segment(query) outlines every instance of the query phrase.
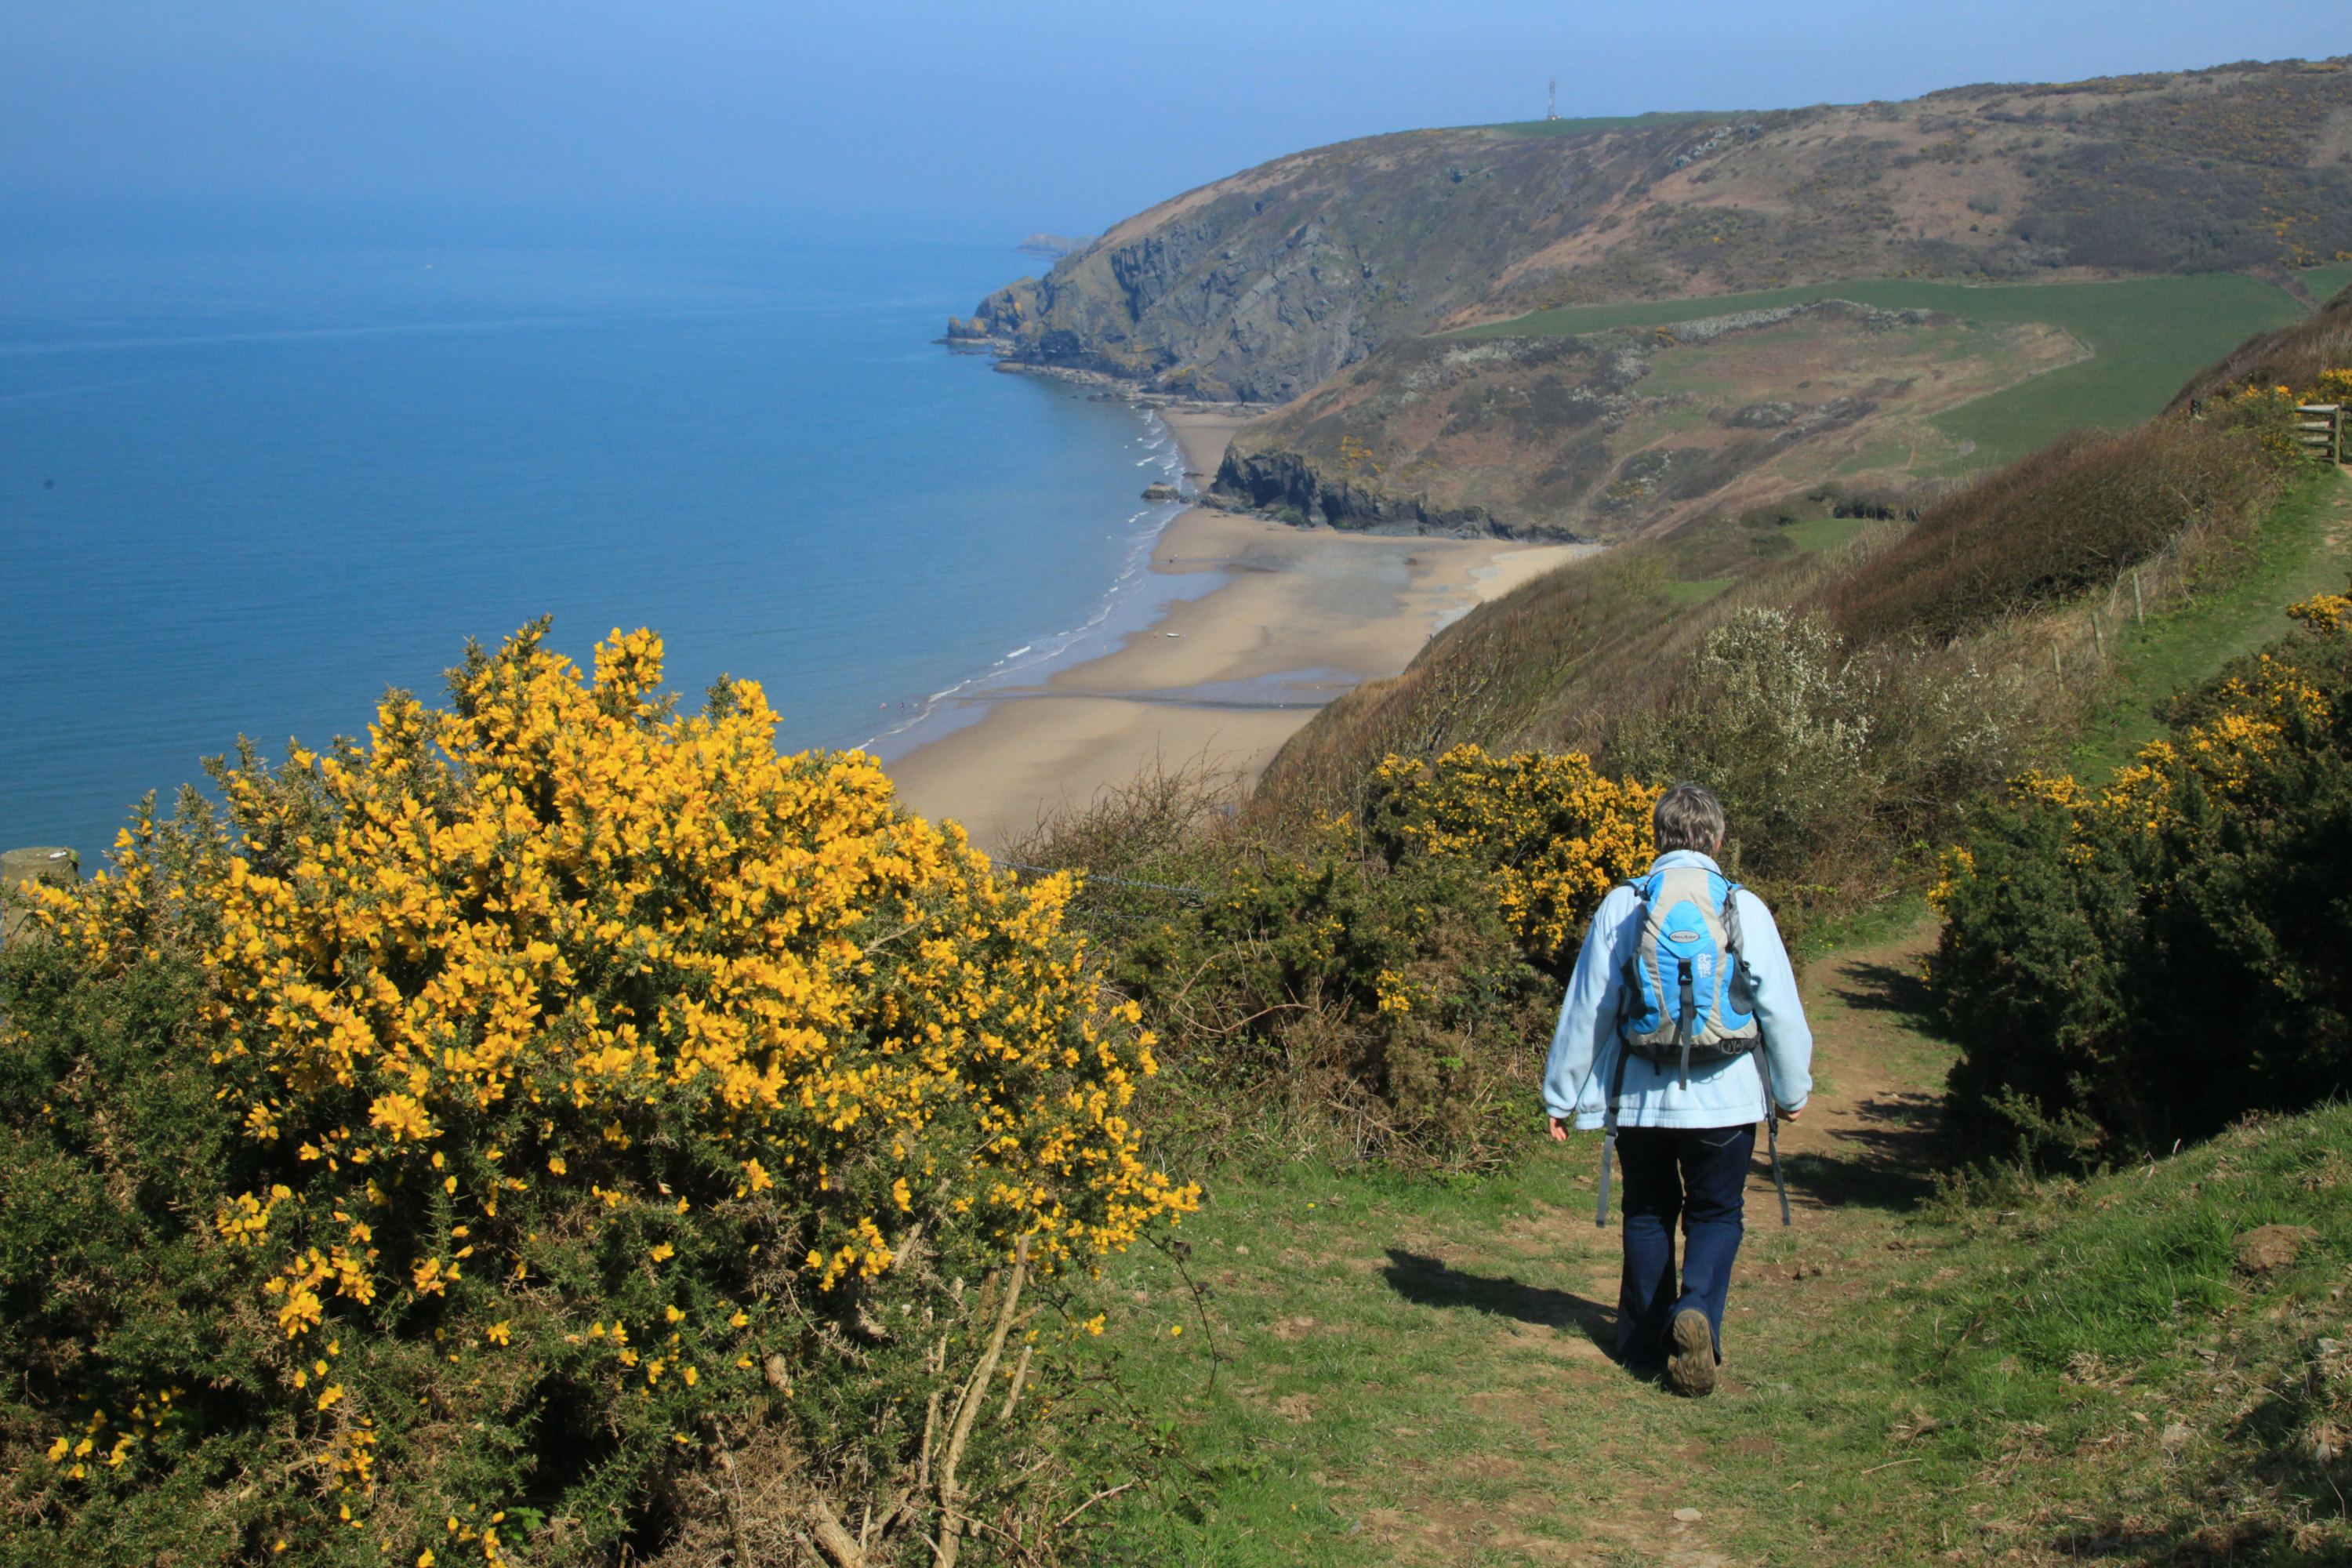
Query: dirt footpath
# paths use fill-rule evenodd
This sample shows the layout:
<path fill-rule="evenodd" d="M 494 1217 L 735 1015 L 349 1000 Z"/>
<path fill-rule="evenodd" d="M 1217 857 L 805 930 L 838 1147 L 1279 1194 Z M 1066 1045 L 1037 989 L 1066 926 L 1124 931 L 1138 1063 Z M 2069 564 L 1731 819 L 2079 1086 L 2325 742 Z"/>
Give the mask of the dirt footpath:
<path fill-rule="evenodd" d="M 1199 1348 L 1191 1376 L 1218 1369 L 1216 1385 L 1186 1395 L 1195 1454 L 1263 1477 L 1222 1488 L 1208 1521 L 1170 1560 L 1219 1563 L 1642 1564 L 1721 1568 L 1789 1559 L 1772 1546 L 1807 1495 L 1852 1467 L 1816 1451 L 1828 1407 L 1820 1367 L 1836 1359 L 1849 1305 L 1882 1290 L 1912 1246 L 1904 1221 L 1931 1191 L 1928 1139 L 1949 1052 L 1920 1032 L 1926 999 L 1917 975 L 1934 926 L 1815 963 L 1802 984 L 1816 1036 L 1816 1093 L 1805 1117 L 1781 1138 L 1795 1225 L 1784 1230 L 1761 1150 L 1749 1182 L 1748 1229 L 1726 1323 L 1726 1378 L 1714 1398 L 1686 1401 L 1626 1373 L 1612 1361 L 1619 1232 L 1592 1225 L 1595 1141 L 1542 1150 L 1515 1176 L 1451 1193 L 1432 1184 L 1311 1176 L 1223 1194 L 1188 1231 L 1210 1301 L 1192 1340 L 1165 1340 L 1172 1393 L 1177 1343 Z M 1178 1320 L 1177 1280 L 1137 1271 L 1137 1311 Z M 1813 1561 L 1846 1561 L 1815 1530 L 1847 1534 L 1840 1520 L 1802 1531 Z M 1909 1483 L 1899 1468 L 1869 1479 L 1890 1500 Z"/>

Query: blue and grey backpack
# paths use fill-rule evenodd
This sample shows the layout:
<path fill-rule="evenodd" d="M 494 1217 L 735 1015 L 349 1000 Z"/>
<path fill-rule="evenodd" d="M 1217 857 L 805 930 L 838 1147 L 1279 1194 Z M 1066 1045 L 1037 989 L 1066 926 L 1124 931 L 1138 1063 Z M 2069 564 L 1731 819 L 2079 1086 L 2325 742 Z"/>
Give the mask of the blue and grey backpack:
<path fill-rule="evenodd" d="M 1772 1167 L 1786 1225 L 1790 1221 L 1777 1154 L 1777 1112 L 1760 1026 L 1755 1016 L 1753 982 L 1742 954 L 1737 885 L 1707 867 L 1688 866 L 1656 869 L 1628 884 L 1643 901 L 1641 939 L 1626 964 L 1618 1024 L 1620 1050 L 1609 1093 L 1596 1223 L 1605 1226 L 1610 1172 L 1626 1062 L 1633 1057 L 1678 1068 L 1682 1087 L 1688 1088 L 1691 1062 L 1709 1064 L 1753 1054 L 1763 1086 Z"/>
<path fill-rule="evenodd" d="M 1759 1049 L 1762 1037 L 1753 1014 L 1752 984 L 1742 958 L 1736 885 L 1704 866 L 1657 869 L 1630 885 L 1643 901 L 1641 943 L 1627 963 L 1624 994 L 1639 1011 L 1619 1016 L 1620 1035 L 1628 1051 L 1656 1063 L 1679 1063 L 1681 1083 L 1688 1087 L 1690 1063 L 1726 1060 Z"/>

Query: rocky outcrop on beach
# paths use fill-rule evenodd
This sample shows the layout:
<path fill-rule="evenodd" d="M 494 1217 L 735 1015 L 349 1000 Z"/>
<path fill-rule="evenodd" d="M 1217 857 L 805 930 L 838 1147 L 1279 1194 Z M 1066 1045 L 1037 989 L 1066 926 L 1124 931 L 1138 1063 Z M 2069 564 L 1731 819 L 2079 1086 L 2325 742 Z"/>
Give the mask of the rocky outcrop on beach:
<path fill-rule="evenodd" d="M 1329 526 L 1352 531 L 1538 538 L 1559 542 L 1575 540 L 1573 532 L 1515 526 L 1479 506 L 1447 507 L 1433 503 L 1427 494 L 1395 494 L 1348 476 L 1327 473 L 1303 454 L 1277 447 L 1244 452 L 1229 450 L 1218 471 L 1209 502 L 1231 510 L 1255 510 L 1304 526 Z"/>
<path fill-rule="evenodd" d="M 1612 123 L 1541 122 L 1375 136 L 1278 159 L 1160 204 L 987 300 L 948 335 L 1028 366 L 1090 371 L 1155 391 L 1210 400 L 1287 402 L 1402 339 L 1568 303 L 1685 297 L 1892 274 L 1988 280 L 2283 268 L 2352 253 L 2352 81 L 2342 61 L 2286 62 L 2057 84 L 1960 87 L 1912 100 L 1745 114 L 1661 115 Z"/>

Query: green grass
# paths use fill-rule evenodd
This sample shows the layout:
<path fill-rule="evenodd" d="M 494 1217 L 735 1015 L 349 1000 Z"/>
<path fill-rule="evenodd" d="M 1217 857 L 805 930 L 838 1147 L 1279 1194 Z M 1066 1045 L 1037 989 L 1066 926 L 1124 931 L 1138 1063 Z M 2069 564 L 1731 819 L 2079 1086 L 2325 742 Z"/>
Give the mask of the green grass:
<path fill-rule="evenodd" d="M 2133 626 L 2127 604 L 2109 635 L 2119 638 L 2108 691 L 2088 719 L 2073 749 L 2072 765 L 2078 777 L 2103 779 L 2164 729 L 2151 711 L 2158 701 L 2216 671 L 2231 659 L 2262 647 L 2292 631 L 2283 606 L 2323 591 L 2341 590 L 2352 567 L 2352 486 L 2339 472 L 2321 472 L 2294 488 L 2266 519 L 2253 540 L 2252 565 L 2221 589 L 2196 595 Z"/>
<path fill-rule="evenodd" d="M 2334 295 L 2352 283 L 2352 262 L 2336 263 L 2304 270 L 2298 275 L 2315 300 L 2323 305 Z"/>
<path fill-rule="evenodd" d="M 2177 1528 L 2220 1515 L 2265 1520 L 2271 1540 L 2231 1562 L 2344 1563 L 2346 1498 L 2306 1456 L 2298 1430 L 2315 1415 L 2344 1420 L 2342 1387 L 2321 1363 L 2345 1326 L 2344 1281 L 2352 1245 L 2352 1107 L 2339 1105 L 2237 1129 L 2172 1159 L 2084 1183 L 2010 1184 L 1980 1190 L 1979 1206 L 1957 1212 L 1948 1265 L 1958 1277 L 1907 1280 L 1889 1294 L 1901 1359 L 1943 1426 L 1923 1447 L 1925 1480 L 1948 1482 L 2031 1451 L 2082 1513 L 2087 1537 L 2129 1532 L 2124 1520 L 2134 1512 L 2171 1513 Z M 2241 1237 L 2271 1225 L 2305 1227 L 2301 1257 L 2267 1273 L 2247 1270 Z M 2299 1549 L 2281 1538 L 2299 1517 L 2333 1521 Z M 2047 1458 L 2070 1453 L 2079 1460 L 2071 1477 Z"/>
<path fill-rule="evenodd" d="M 1667 597 L 1678 605 L 1692 606 L 1706 603 L 1734 584 L 1738 579 L 1731 577 L 1689 581 L 1674 581 L 1666 584 L 1664 590 Z"/>
<path fill-rule="evenodd" d="M 1886 308 L 1935 308 L 1982 324 L 2049 323 L 2071 332 L 2093 351 L 2090 358 L 1969 402 L 1934 421 L 1954 438 L 1976 444 L 1965 461 L 1971 468 L 2014 458 L 2077 426 L 2128 426 L 2156 413 L 2188 379 L 2256 332 L 2293 322 L 2305 314 L 2296 300 L 2274 285 L 2231 273 L 2079 284 L 1974 286 L 1900 279 L 1870 279 L 1696 299 L 1559 308 L 1462 331 L 1465 337 L 1565 335 L 1660 324 L 1836 297 Z"/>
<path fill-rule="evenodd" d="M 1794 542 L 1800 552 L 1815 552 L 1843 547 L 1873 524 L 1869 519 L 1826 517 L 1789 525 L 1784 530 L 1785 535 Z"/>
<path fill-rule="evenodd" d="M 1849 913 L 1803 922 L 1788 921 L 1790 952 L 1801 963 L 1809 964 L 1827 958 L 1841 951 L 1885 944 L 1929 918 L 1931 911 L 1923 891 L 1907 888 L 1885 901 Z"/>
<path fill-rule="evenodd" d="M 1723 1437 L 1748 1430 L 1754 1412 L 1742 1402 L 1701 1408 L 1666 1400 L 1601 1363 L 1595 1342 L 1612 1300 L 1616 1232 L 1591 1226 L 1597 1141 L 1585 1134 L 1565 1148 L 1541 1147 L 1518 1173 L 1449 1187 L 1302 1166 L 1220 1187 L 1223 1199 L 1185 1229 L 1194 1249 L 1188 1268 L 1212 1296 L 1198 1308 L 1177 1268 L 1158 1256 L 1129 1262 L 1113 1280 L 1129 1340 L 1150 1347 L 1127 1356 L 1119 1371 L 1145 1407 L 1174 1411 L 1195 1480 L 1127 1514 L 1128 1561 L 1221 1565 L 1397 1562 L 1379 1538 L 1391 1512 L 1440 1521 L 1493 1546 L 1453 1562 L 1521 1563 L 1513 1540 L 1591 1545 L 1607 1537 L 1586 1516 L 1602 1497 L 1656 1490 L 1652 1517 L 1702 1497 L 1711 1509 L 1725 1502 L 1717 1479 L 1677 1489 L 1675 1454 L 1698 1430 Z M 1748 1259 L 1786 1259 L 1790 1241 L 1757 1234 Z M 1751 1506 L 1769 1503 L 1769 1476 L 1744 1476 L 1738 1489 Z M 1591 1399 L 1636 1397 L 1645 1411 L 1603 1416 Z M 1767 1393 L 1767 1408 L 1790 1415 L 1795 1402 Z"/>
<path fill-rule="evenodd" d="M 1912 944 L 1867 948 L 1807 982 L 1810 1009 L 1831 1048 L 1816 1100 L 1878 1103 L 1856 1136 L 1833 1131 L 1786 1162 L 1801 1210 L 1793 1230 L 1775 1224 L 1757 1184 L 1727 1330 L 1726 1384 L 1703 1403 L 1675 1399 L 1609 1363 L 1619 1232 L 1591 1226 L 1596 1139 L 1538 1142 L 1511 1173 L 1452 1184 L 1304 1164 L 1212 1181 L 1213 1203 L 1184 1228 L 1189 1261 L 1151 1251 L 1118 1259 L 1104 1276 L 1116 1374 L 1141 1408 L 1165 1413 L 1184 1463 L 1115 1505 L 1116 1560 L 1205 1565 L 1739 1562 L 1793 1565 L 1930 1562 L 1967 1547 L 1971 1559 L 2162 1561 L 2191 1529 L 2258 1515 L 2271 1531 L 2230 1560 L 2276 1564 L 2343 1562 L 2342 1505 L 2294 1454 L 2294 1433 L 2330 1386 L 2308 1378 L 2317 1336 L 2347 1333 L 2341 1289 L 2352 1247 L 2352 1108 L 2336 1107 L 2231 1133 L 2167 1162 L 2084 1182 L 1980 1181 L 1965 1204 L 1930 1196 L 1927 1144 L 1875 1163 L 1869 1153 L 1921 1123 L 1952 1053 L 1923 1031 Z M 2277 1273 L 2250 1277 L 2237 1267 L 2239 1236 L 2272 1223 L 2310 1226 L 2308 1250 Z M 1850 934 L 1874 942 L 1913 907 L 1873 916 Z M 2284 1531 L 2311 1518 L 2336 1521 L 2298 1552 Z"/>

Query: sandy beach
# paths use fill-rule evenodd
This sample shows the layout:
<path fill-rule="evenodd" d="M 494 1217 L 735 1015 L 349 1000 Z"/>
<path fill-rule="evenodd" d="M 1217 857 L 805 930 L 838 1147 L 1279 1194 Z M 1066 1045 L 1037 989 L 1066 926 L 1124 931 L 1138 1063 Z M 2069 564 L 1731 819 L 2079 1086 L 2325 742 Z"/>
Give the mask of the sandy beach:
<path fill-rule="evenodd" d="M 904 799 L 924 816 L 960 819 L 982 846 L 997 847 L 1032 828 L 1045 812 L 1079 804 L 1152 766 L 1200 763 L 1253 778 L 1318 708 L 1359 682 L 1398 674 L 1441 626 L 1593 547 L 1346 533 L 1193 508 L 1169 524 L 1153 554 L 1155 574 L 1221 574 L 1224 580 L 1208 594 L 1173 603 L 1158 621 L 1106 655 L 1060 671 L 1041 685 L 987 688 L 966 700 L 985 709 L 981 719 L 887 764 Z M 1193 475 L 1213 475 L 1242 415 L 1162 412 Z"/>

